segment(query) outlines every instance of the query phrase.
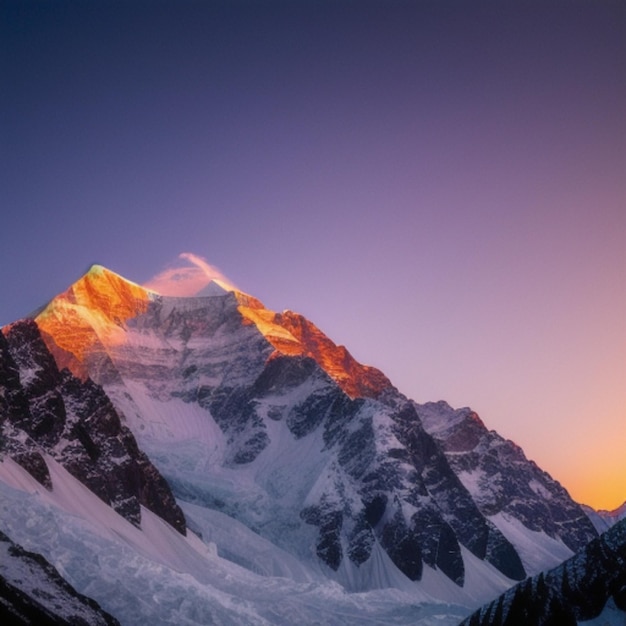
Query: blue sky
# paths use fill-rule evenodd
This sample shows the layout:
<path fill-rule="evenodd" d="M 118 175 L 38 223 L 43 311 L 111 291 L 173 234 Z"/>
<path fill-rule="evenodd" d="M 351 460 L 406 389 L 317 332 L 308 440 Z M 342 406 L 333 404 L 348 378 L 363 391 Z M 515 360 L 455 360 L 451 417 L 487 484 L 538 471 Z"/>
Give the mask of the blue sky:
<path fill-rule="evenodd" d="M 626 499 L 626 287 L 625 8 L 622 2 L 284 2 L 3 2 L 1 9 L 0 198 L 3 214 L 0 236 L 1 324 L 23 316 L 69 285 L 95 261 L 141 284 L 186 252 L 202 256 L 270 308 L 300 311 L 362 361 L 380 367 L 404 393 L 419 401 L 446 399 L 454 406 L 472 406 L 488 425 L 514 441 L 582 500 L 611 508 Z"/>

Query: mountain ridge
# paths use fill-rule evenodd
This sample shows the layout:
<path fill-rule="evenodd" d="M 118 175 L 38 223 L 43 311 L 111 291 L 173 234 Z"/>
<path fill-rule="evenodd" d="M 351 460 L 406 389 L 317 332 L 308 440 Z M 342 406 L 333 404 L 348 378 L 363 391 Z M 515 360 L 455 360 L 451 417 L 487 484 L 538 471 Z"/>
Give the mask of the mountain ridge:
<path fill-rule="evenodd" d="M 145 312 L 150 301 L 158 297 L 167 297 L 145 288 L 98 264 L 94 265 L 64 292 L 54 298 L 34 316 L 60 366 L 67 366 L 75 375 L 86 376 L 81 364 L 86 351 L 101 343 L 105 350 L 107 345 L 121 340 L 119 329 L 125 322 Z M 238 303 L 238 310 L 245 320 L 255 325 L 280 354 L 310 356 L 353 397 L 362 394 L 376 396 L 392 383 L 376 368 L 359 364 L 343 346 L 337 346 L 313 324 L 300 315 L 287 310 L 281 313 L 272 312 L 253 296 L 227 286 L 218 280 L 212 280 L 207 289 L 214 283 L 220 288 L 212 294 L 204 297 L 219 297 L 223 294 L 233 293 Z M 69 325 L 72 329 L 71 334 L 63 331 Z M 72 324 L 66 323 L 69 316 Z"/>
<path fill-rule="evenodd" d="M 265 371 L 265 379 L 284 376 L 285 371 L 300 372 L 295 376 L 310 376 L 313 371 L 306 364 L 309 358 L 351 398 L 375 398 L 385 392 L 397 406 L 407 401 L 378 370 L 357 363 L 343 347 L 337 346 L 303 316 L 287 311 L 276 313 L 265 308 L 258 299 L 233 289 L 226 290 L 220 284 L 220 291 L 210 297 L 211 307 L 222 301 L 221 313 L 230 324 L 254 327 L 268 344 L 264 349 L 265 356 L 257 363 L 258 372 Z M 48 308 L 60 317 L 64 312 L 66 299 L 76 304 L 78 309 L 71 312 L 82 314 L 86 308 L 85 322 L 92 326 L 104 349 L 106 365 L 91 366 L 92 376 L 112 365 L 113 370 L 122 371 L 127 365 L 127 356 L 115 357 L 117 349 L 123 352 L 124 340 L 122 335 L 125 324 L 132 329 L 135 320 L 144 319 L 139 342 L 144 341 L 147 327 L 157 328 L 165 322 L 164 330 L 168 345 L 178 332 L 186 347 L 193 336 L 194 327 L 186 325 L 193 309 L 200 311 L 205 306 L 203 298 L 173 299 L 150 292 L 100 266 L 96 266 L 69 289 L 72 298 L 62 294 L 59 312 L 54 298 Z M 238 391 L 231 374 L 225 392 L 218 393 L 210 386 L 197 388 L 191 396 L 186 392 L 178 396 L 189 402 L 197 402 L 211 413 L 223 430 L 232 430 L 229 415 L 238 411 L 249 414 L 247 426 L 236 426 L 250 431 L 241 442 L 241 434 L 230 433 L 234 450 L 232 460 L 252 462 L 268 444 L 269 439 L 262 417 L 255 416 L 254 403 L 248 396 L 258 394 L 258 383 L 250 379 L 252 391 Z M 305 432 L 292 420 L 289 428 L 297 437 L 305 435 L 320 422 L 320 405 L 314 405 L 315 416 L 311 422 L 311 408 L 304 413 L 305 421 L 300 418 L 297 424 L 307 424 Z M 421 419 L 407 406 L 397 414 L 410 416 L 404 427 L 400 426 L 406 419 L 394 417 L 391 428 L 397 434 L 414 428 L 410 424 Z M 326 532 L 326 538 L 334 547 L 318 548 L 334 566 L 338 564 L 334 555 L 340 552 L 332 533 Z M 45 334 L 56 341 L 57 327 L 48 323 L 49 318 L 45 314 L 35 319 Z M 91 359 L 99 360 L 99 352 L 88 341 L 86 352 L 91 351 Z M 234 304 L 241 321 L 223 312 Z M 520 563 L 509 572 L 519 577 L 523 570 Z M 99 317 L 105 318 L 113 328 L 102 329 Z M 319 520 L 320 529 L 329 528 L 330 521 Z M 356 413 L 343 401 L 344 411 Z M 431 444 L 421 443 L 422 450 L 433 448 Z M 180 314 L 184 328 L 176 328 Z M 454 576 L 462 580 L 462 567 Z M 412 572 L 412 566 L 404 562 L 405 569 Z M 107 374 L 100 381 L 107 387 Z M 151 349 L 144 344 L 140 349 L 144 352 Z M 187 346 L 181 354 L 190 355 Z M 573 539 L 570 547 L 576 547 L 577 540 Z M 485 512 L 491 515 L 497 511 L 492 509 Z M 554 528 L 549 528 L 549 534 L 554 534 Z M 91 322 L 96 312 L 96 323 Z M 121 372 L 122 380 L 128 374 Z M 185 312 L 177 313 L 181 306 Z M 437 463 L 445 463 L 442 458 Z"/>
<path fill-rule="evenodd" d="M 17 322 L 4 328 L 2 334 L 13 338 L 13 353 L 32 353 L 33 338 L 19 337 L 19 329 L 36 328 L 54 363 L 43 369 L 70 375 L 79 394 L 87 394 L 86 388 L 100 389 L 145 455 L 168 484 L 183 511 L 186 526 L 211 536 L 211 524 L 219 525 L 219 553 L 243 567 L 252 567 L 250 557 L 227 538 L 226 518 L 253 543 L 262 540 L 275 551 L 277 571 L 298 571 L 300 576 L 336 582 L 348 592 L 370 593 L 390 588 L 417 595 L 423 588 L 434 603 L 454 601 L 472 609 L 527 575 L 560 562 L 597 533 L 578 505 L 512 444 L 493 434 L 471 410 L 455 410 L 443 403 L 418 404 L 403 396 L 378 369 L 362 365 L 303 316 L 287 310 L 276 314 L 251 295 L 218 284 L 193 297 L 161 296 L 99 266 L 95 266 L 27 322 Z M 17 369 L 6 360 L 18 388 L 32 374 L 27 362 Z M 47 455 L 28 470 L 45 475 Z"/>

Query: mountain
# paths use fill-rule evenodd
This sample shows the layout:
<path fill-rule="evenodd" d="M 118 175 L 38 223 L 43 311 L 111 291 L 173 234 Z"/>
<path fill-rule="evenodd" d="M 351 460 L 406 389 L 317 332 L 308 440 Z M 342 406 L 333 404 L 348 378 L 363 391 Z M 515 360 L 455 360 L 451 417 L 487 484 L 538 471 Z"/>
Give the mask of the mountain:
<path fill-rule="evenodd" d="M 50 560 L 82 594 L 86 592 L 124 623 L 207 623 L 207 619 L 229 623 L 292 623 L 295 615 L 300 622 L 363 623 L 364 616 L 385 623 L 453 623 L 518 580 L 561 562 L 598 535 L 588 518 L 562 487 L 526 458 L 518 447 L 488 430 L 470 409 L 453 410 L 443 402 L 419 405 L 403 396 L 379 370 L 360 364 L 300 314 L 268 311 L 259 300 L 214 281 L 198 298 L 165 297 L 141 287 L 100 266 L 96 266 L 32 317 L 4 328 L 0 350 L 3 450 L 0 478 L 4 507 L 0 530 Z M 38 523 L 23 528 L 24 511 L 30 511 Z M 103 561 L 99 548 L 117 556 L 118 562 Z M 113 590 L 111 578 L 122 581 L 123 590 Z M 176 602 L 174 588 L 190 600 Z M 157 588 L 162 601 L 150 603 Z"/>
<path fill-rule="evenodd" d="M 582 623 L 600 618 L 602 624 L 619 626 L 626 623 L 626 519 L 615 524 L 610 530 L 591 542 L 581 551 L 556 568 L 524 581 L 513 588 L 463 621 L 462 626 L 504 626 L 518 624 L 547 624 L 564 625 Z"/>
<path fill-rule="evenodd" d="M 444 402 L 415 405 L 423 426 L 442 448 L 451 467 L 472 496 L 482 514 L 486 516 L 512 541 L 520 527 L 554 538 L 558 537 L 573 553 L 586 543 L 591 535 L 589 525 L 581 518 L 584 508 L 572 501 L 566 490 L 533 462 L 528 460 L 520 447 L 487 428 L 476 413 L 467 408 L 455 410 Z M 537 545 L 528 545 L 526 549 L 519 545 L 520 555 L 529 572 L 545 569 L 549 561 L 546 554 L 539 551 Z M 562 559 L 564 553 L 557 551 L 554 565 Z"/>

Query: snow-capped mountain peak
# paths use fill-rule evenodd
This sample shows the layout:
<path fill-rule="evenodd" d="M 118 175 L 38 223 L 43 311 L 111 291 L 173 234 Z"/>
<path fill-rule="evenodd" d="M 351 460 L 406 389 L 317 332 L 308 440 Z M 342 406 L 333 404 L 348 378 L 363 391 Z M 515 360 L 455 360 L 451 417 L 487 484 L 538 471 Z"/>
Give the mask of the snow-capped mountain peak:
<path fill-rule="evenodd" d="M 213 279 L 206 287 L 196 294 L 196 297 L 209 296 L 222 296 L 231 291 L 235 290 L 225 282 L 218 279 Z"/>
<path fill-rule="evenodd" d="M 233 288 L 222 280 L 214 279 L 198 294 L 187 298 L 162 296 L 120 276 L 100 265 L 93 265 L 88 272 L 61 294 L 55 297 L 35 318 L 50 349 L 61 367 L 67 367 L 76 375 L 84 377 L 86 373 L 84 362 L 86 354 L 96 351 L 106 352 L 128 341 L 129 321 L 147 314 L 151 302 L 159 301 L 169 309 L 194 308 L 201 311 L 203 298 L 234 297 L 242 323 L 253 325 L 280 355 L 310 357 L 352 397 L 365 396 L 376 396 L 392 384 L 378 369 L 359 364 L 343 346 L 337 346 L 314 325 L 302 316 L 290 311 L 276 313 L 268 309 L 256 298 Z"/>
<path fill-rule="evenodd" d="M 92 265 L 88 271 L 65 291 L 52 299 L 35 317 L 47 344 L 53 353 L 60 367 L 67 367 L 76 375 L 83 378 L 88 374 L 83 360 L 89 353 L 104 346 L 122 343 L 124 339 L 124 326 L 127 321 L 146 311 L 155 294 L 107 269 L 100 265 Z"/>
<path fill-rule="evenodd" d="M 91 588 L 104 608 L 132 623 L 289 623 L 296 614 L 312 620 L 308 591 L 294 594 L 295 611 L 262 601 L 253 589 L 260 585 L 312 585 L 316 619 L 329 624 L 341 613 L 343 623 L 362 623 L 363 612 L 357 607 L 351 622 L 343 594 L 356 591 L 373 621 L 415 623 L 414 605 L 450 625 L 518 580 L 561 561 L 597 534 L 577 504 L 513 444 L 498 437 L 469 409 L 455 410 L 444 402 L 419 405 L 400 394 L 380 371 L 360 363 L 303 316 L 288 310 L 274 313 L 255 298 L 215 279 L 193 296 L 163 295 L 127 280 L 101 266 L 95 266 L 33 318 L 4 328 L 0 343 L 0 425 L 9 445 L 0 450 L 43 486 L 46 506 L 57 506 L 59 464 L 134 527 L 124 537 L 146 531 L 155 513 L 173 527 L 166 540 L 180 546 L 185 536 L 194 544 L 193 560 L 155 561 L 158 573 L 149 596 L 167 580 L 194 595 L 203 611 L 170 604 L 170 617 L 163 617 L 158 602 L 122 603 L 95 567 L 85 569 L 95 555 L 84 532 L 79 510 L 72 509 L 71 537 L 47 532 L 38 495 L 31 490 L 28 501 L 9 490 L 25 484 L 21 479 L 3 492 L 7 503 L 0 530 L 19 542 L 32 536 L 16 520 L 21 506 L 38 512 L 37 534 L 27 549 L 37 548 L 56 565 L 71 562 L 67 570 L 79 593 Z M 152 546 L 135 559 L 132 550 L 151 541 L 149 534 L 131 542 L 131 558 L 124 557 L 123 585 L 136 590 L 144 557 L 154 558 L 159 548 Z M 106 530 L 107 550 L 129 552 L 124 538 Z M 69 559 L 66 546 L 77 544 L 91 557 Z M 246 593 L 246 610 L 229 598 Z M 211 575 L 215 568 L 228 574 L 225 578 Z M 330 608 L 318 599 L 331 596 Z M 212 563 L 198 565 L 207 553 Z"/>

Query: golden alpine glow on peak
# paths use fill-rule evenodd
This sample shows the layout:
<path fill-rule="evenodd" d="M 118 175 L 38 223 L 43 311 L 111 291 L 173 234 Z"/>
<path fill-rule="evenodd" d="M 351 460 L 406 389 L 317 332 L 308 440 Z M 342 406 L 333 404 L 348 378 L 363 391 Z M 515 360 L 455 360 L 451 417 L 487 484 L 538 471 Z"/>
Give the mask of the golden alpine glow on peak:
<path fill-rule="evenodd" d="M 53 299 L 35 319 L 49 348 L 55 357 L 60 367 L 69 367 L 72 372 L 79 376 L 83 375 L 81 364 L 86 354 L 93 350 L 98 344 L 102 347 L 121 344 L 125 340 L 124 325 L 126 321 L 146 311 L 152 294 L 147 290 L 98 265 L 93 265 L 87 273 L 72 285 L 63 293 Z"/>
<path fill-rule="evenodd" d="M 85 361 L 91 354 L 100 354 L 127 341 L 125 322 L 146 312 L 151 301 L 160 296 L 154 291 L 131 282 L 99 265 L 93 265 L 90 270 L 63 293 L 53 299 L 35 319 L 49 348 L 60 367 L 68 367 L 76 376 L 85 377 Z M 358 363 L 343 346 L 337 346 L 314 325 L 302 316 L 289 311 L 276 313 L 268 309 L 256 298 L 232 288 L 228 291 L 234 295 L 244 324 L 254 325 L 279 354 L 291 356 L 306 356 L 314 359 L 325 372 L 351 397 L 375 397 L 392 384 L 378 369 Z"/>
<path fill-rule="evenodd" d="M 259 306 L 247 306 L 241 303 L 238 309 L 244 319 L 244 323 L 255 324 L 258 329 L 279 353 L 291 356 L 303 355 L 313 358 L 328 375 L 351 397 L 376 397 L 386 388 L 390 387 L 391 383 L 384 374 L 375 368 L 361 364 L 354 359 L 344 346 L 337 346 L 313 324 L 300 315 L 289 311 L 278 313 L 265 309 L 261 303 L 255 300 Z"/>
<path fill-rule="evenodd" d="M 117 323 L 138 315 L 146 310 L 150 299 L 150 294 L 148 290 L 132 282 L 127 280 L 99 265 L 94 265 L 84 276 L 71 286 L 68 292 L 73 296 L 76 304 L 100 311 L 109 319 Z"/>

